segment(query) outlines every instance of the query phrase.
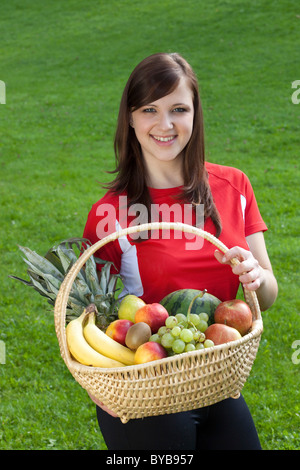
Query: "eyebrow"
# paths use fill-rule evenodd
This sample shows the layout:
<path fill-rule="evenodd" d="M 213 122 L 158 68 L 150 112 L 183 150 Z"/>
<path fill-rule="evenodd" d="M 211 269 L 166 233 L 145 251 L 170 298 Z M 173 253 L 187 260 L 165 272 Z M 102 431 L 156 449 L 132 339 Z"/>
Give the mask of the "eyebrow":
<path fill-rule="evenodd" d="M 184 106 L 188 108 L 189 110 L 190 108 L 190 106 L 188 104 L 184 103 L 174 103 L 176 104 L 172 104 L 172 107 Z M 149 104 L 143 106 L 143 107 L 152 106 L 156 108 L 158 107 L 157 105 L 149 103 Z"/>

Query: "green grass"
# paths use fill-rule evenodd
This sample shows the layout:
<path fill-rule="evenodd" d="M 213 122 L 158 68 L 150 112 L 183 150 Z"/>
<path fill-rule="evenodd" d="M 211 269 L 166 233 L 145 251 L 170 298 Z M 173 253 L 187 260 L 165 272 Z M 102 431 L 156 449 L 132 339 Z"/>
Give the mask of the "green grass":
<path fill-rule="evenodd" d="M 277 303 L 264 316 L 264 333 L 254 366 L 243 391 L 254 417 L 264 449 L 299 449 L 300 408 L 299 385 L 300 364 L 292 363 L 292 342 L 300 339 L 299 296 L 299 241 L 299 165 L 298 161 L 300 114 L 300 105 L 291 104 L 291 82 L 299 78 L 300 9 L 297 0 L 230 1 L 210 0 L 139 1 L 69 0 L 35 2 L 31 0 L 3 0 L 1 8 L 0 77 L 6 84 L 6 105 L 0 105 L 1 224 L 0 229 L 1 270 L 0 339 L 6 345 L 6 364 L 0 364 L 0 449 L 106 449 L 96 421 L 94 405 L 68 372 L 60 356 L 50 307 L 35 292 L 8 278 L 9 274 L 26 277 L 26 269 L 17 245 L 24 245 L 44 254 L 53 243 L 72 236 L 81 236 L 89 208 L 103 193 L 97 181 L 109 181 L 105 171 L 114 169 L 113 135 L 121 93 L 131 69 L 145 56 L 158 51 L 179 51 L 192 63 L 199 77 L 205 120 L 207 157 L 210 161 L 242 168 L 251 179 L 262 214 L 269 228 L 265 239 L 280 287 Z"/>

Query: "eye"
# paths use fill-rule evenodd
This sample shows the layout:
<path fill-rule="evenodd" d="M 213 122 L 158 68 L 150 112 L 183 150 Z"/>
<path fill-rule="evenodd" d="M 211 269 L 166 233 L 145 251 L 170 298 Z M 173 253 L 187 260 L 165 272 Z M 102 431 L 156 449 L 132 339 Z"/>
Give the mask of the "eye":
<path fill-rule="evenodd" d="M 153 108 L 147 107 L 149 108 L 144 108 L 143 111 L 143 113 L 151 113 L 155 112 L 155 109 Z"/>
<path fill-rule="evenodd" d="M 187 109 L 182 107 L 177 107 L 173 109 L 173 112 L 180 113 L 187 112 Z"/>

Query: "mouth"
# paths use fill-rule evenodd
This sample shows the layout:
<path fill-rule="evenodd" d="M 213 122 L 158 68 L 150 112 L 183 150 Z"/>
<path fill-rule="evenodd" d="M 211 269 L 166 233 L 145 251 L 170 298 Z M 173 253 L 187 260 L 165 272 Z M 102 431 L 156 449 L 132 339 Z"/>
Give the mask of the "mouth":
<path fill-rule="evenodd" d="M 156 141 L 164 143 L 168 143 L 174 140 L 175 140 L 176 136 L 176 135 L 165 137 L 158 136 L 152 135 L 150 136 Z"/>

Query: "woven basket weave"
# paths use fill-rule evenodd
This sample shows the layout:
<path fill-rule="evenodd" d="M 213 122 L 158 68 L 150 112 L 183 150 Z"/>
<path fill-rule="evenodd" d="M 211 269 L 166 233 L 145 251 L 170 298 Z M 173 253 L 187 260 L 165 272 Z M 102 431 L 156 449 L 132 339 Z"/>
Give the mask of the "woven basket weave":
<path fill-rule="evenodd" d="M 133 419 L 178 412 L 207 406 L 230 397 L 237 398 L 248 377 L 255 359 L 263 329 L 260 307 L 255 292 L 245 291 L 245 300 L 251 308 L 253 319 L 253 324 L 250 332 L 238 340 L 209 348 L 180 354 L 145 364 L 128 366 L 119 368 L 101 368 L 82 365 L 72 358 L 67 346 L 65 330 L 67 302 L 73 282 L 89 257 L 104 245 L 121 237 L 146 230 L 169 229 L 195 234 L 209 241 L 224 253 L 229 249 L 211 234 L 200 229 L 186 224 L 157 222 L 123 229 L 106 237 L 87 249 L 67 273 L 58 293 L 54 309 L 55 328 L 62 358 L 76 381 L 93 396 L 101 401 L 110 409 L 117 413 L 123 423 Z M 238 264 L 239 260 L 234 259 L 232 264 Z"/>

